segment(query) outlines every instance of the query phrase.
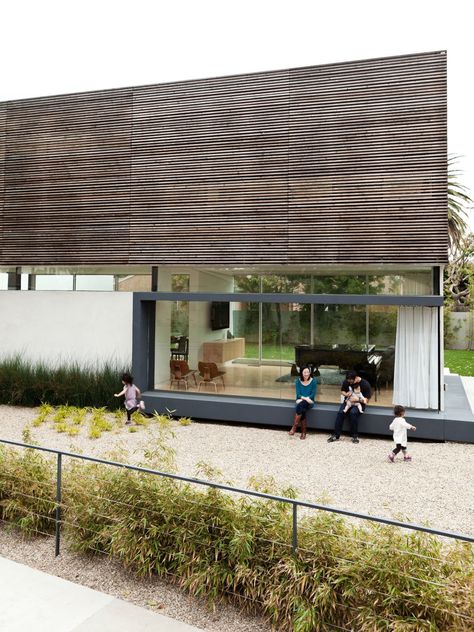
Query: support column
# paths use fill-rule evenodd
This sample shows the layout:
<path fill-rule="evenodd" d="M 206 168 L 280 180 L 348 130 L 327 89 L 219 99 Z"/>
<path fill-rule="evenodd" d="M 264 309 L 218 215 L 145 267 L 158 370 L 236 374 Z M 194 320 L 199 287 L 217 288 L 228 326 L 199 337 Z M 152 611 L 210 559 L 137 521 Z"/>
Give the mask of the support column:
<path fill-rule="evenodd" d="M 151 271 L 151 291 L 154 292 L 158 291 L 158 266 L 152 266 Z"/>
<path fill-rule="evenodd" d="M 14 272 L 8 272 L 8 290 L 21 290 L 21 267 L 16 267 Z"/>

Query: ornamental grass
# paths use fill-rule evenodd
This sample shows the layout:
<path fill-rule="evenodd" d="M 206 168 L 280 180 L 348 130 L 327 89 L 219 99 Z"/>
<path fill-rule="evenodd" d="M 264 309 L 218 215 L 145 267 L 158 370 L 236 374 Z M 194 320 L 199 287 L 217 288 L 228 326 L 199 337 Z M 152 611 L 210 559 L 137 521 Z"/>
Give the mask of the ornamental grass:
<path fill-rule="evenodd" d="M 35 407 L 45 403 L 55 406 L 67 405 L 81 407 L 106 407 L 110 410 L 115 410 L 121 406 L 121 400 L 112 395 L 121 388 L 120 375 L 128 369 L 115 363 L 106 363 L 98 367 L 83 365 L 73 362 L 62 365 L 58 364 L 52 367 L 42 362 L 34 363 L 17 355 L 0 360 L 0 404 Z"/>

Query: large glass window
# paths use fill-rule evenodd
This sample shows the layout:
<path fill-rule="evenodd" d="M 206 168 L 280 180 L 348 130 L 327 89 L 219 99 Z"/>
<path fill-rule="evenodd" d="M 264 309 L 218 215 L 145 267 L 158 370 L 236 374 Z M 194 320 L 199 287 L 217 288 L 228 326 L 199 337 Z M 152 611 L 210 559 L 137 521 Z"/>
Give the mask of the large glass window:
<path fill-rule="evenodd" d="M 20 268 L 4 269 L 0 273 L 0 290 L 15 289 L 34 291 L 125 291 L 130 292 L 151 291 L 151 268 L 125 266 L 117 267 L 107 266 L 95 267 L 91 266 L 62 268 L 53 266 L 32 267 L 25 266 Z M 8 276 L 8 272 L 19 274 L 20 284 L 14 283 Z"/>
<path fill-rule="evenodd" d="M 397 295 L 429 295 L 433 294 L 432 270 L 426 270 L 424 271 L 411 271 L 381 275 L 370 275 L 368 278 L 368 294 L 374 294 Z"/>
<path fill-rule="evenodd" d="M 209 286 L 206 280 L 209 275 L 219 276 L 228 280 L 228 287 L 221 290 L 237 293 L 245 293 L 346 294 L 416 295 L 429 295 L 433 293 L 431 268 L 419 270 L 406 270 L 388 271 L 381 275 L 380 269 L 368 269 L 361 271 L 342 271 L 338 269 L 330 270 L 322 268 L 309 272 L 294 274 L 270 273 L 260 274 L 250 273 L 245 275 L 236 269 L 234 274 L 229 271 L 208 270 L 202 271 L 202 280 L 194 284 L 191 292 L 209 292 Z M 185 291 L 182 287 L 175 291 Z"/>
<path fill-rule="evenodd" d="M 156 313 L 155 387 L 160 390 L 180 390 L 192 392 L 294 400 L 294 383 L 302 364 L 310 364 L 319 385 L 317 399 L 321 402 L 339 402 L 341 384 L 347 370 L 356 369 L 372 384 L 378 405 L 392 406 L 397 308 L 392 306 L 371 306 L 303 304 L 296 301 L 291 303 L 237 302 L 228 303 L 197 301 L 158 301 Z"/>

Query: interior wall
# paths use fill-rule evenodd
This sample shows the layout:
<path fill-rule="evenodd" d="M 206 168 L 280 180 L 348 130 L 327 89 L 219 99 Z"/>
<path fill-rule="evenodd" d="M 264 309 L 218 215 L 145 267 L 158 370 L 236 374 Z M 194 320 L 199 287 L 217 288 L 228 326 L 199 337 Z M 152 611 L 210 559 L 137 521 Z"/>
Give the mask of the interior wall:
<path fill-rule="evenodd" d="M 197 367 L 197 362 L 202 359 L 202 342 L 226 339 L 228 329 L 212 331 L 210 327 L 210 303 L 206 302 L 190 302 L 189 304 L 189 330 L 190 334 L 189 357 L 190 366 Z M 209 292 L 223 292 L 225 293 L 233 291 L 233 277 L 195 270 L 191 272 L 190 283 L 190 291 Z"/>

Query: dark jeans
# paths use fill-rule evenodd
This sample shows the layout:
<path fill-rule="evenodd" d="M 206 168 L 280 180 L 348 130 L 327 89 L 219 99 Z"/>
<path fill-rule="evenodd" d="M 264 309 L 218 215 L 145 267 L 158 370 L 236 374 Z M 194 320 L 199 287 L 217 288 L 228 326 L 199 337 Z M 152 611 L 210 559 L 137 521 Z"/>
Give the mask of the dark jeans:
<path fill-rule="evenodd" d="M 393 454 L 397 454 L 401 451 L 405 454 L 407 450 L 407 447 L 400 444 L 396 444 L 396 447 L 392 450 Z"/>
<path fill-rule="evenodd" d="M 309 403 L 304 400 L 303 400 L 296 405 L 296 413 L 297 415 L 301 415 L 301 420 L 307 419 L 306 418 L 306 412 L 312 407 Z"/>
<path fill-rule="evenodd" d="M 333 435 L 339 438 L 341 434 L 345 416 L 347 415 L 349 417 L 350 429 L 350 433 L 353 437 L 357 437 L 358 433 L 358 419 L 361 413 L 356 406 L 352 406 L 347 413 L 344 413 L 345 403 L 342 403 L 338 411 L 336 418 L 334 430 Z"/>

